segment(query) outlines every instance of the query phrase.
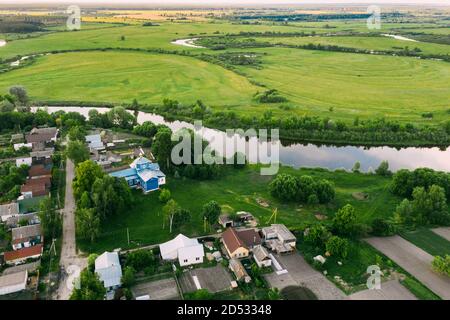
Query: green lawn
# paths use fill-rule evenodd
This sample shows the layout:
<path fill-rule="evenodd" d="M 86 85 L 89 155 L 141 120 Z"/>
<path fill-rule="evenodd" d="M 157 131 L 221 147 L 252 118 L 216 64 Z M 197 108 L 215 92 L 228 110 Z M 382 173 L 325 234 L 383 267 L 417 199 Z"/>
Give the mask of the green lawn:
<path fill-rule="evenodd" d="M 124 102 L 131 103 L 135 97 L 141 102 L 161 104 L 164 98 L 173 98 L 185 103 L 194 103 L 197 99 L 201 99 L 206 103 L 219 106 L 251 103 L 252 96 L 259 88 L 253 85 L 245 78 L 219 66 L 188 57 L 172 55 L 126 52 L 110 52 L 85 52 L 69 53 L 40 57 L 34 65 L 9 72 L 0 76 L 0 92 L 5 92 L 11 86 L 17 84 L 24 85 L 28 90 L 31 97 L 40 100 L 44 100 Z"/>
<path fill-rule="evenodd" d="M 428 229 L 422 228 L 414 231 L 406 232 L 401 233 L 401 236 L 412 243 L 430 254 L 434 256 L 441 255 L 450 254 L 450 242 Z"/>
<path fill-rule="evenodd" d="M 280 171 L 297 175 L 310 175 L 317 179 L 325 178 L 335 182 L 337 193 L 335 201 L 329 205 L 307 206 L 294 203 L 281 203 L 269 195 L 268 185 L 273 177 L 265 176 L 260 176 L 258 168 L 253 166 L 241 170 L 228 169 L 224 176 L 217 180 L 207 181 L 197 181 L 168 177 L 168 186 L 174 199 L 183 207 L 191 211 L 192 215 L 191 223 L 170 235 L 168 228 L 163 229 L 162 206 L 158 199 L 159 192 L 143 195 L 140 191 L 135 192 L 135 202 L 133 208 L 115 217 L 110 218 L 104 225 L 102 235 L 94 244 L 84 241 L 79 241 L 82 250 L 100 252 L 120 247 L 127 248 L 127 227 L 130 233 L 131 246 L 160 243 L 174 237 L 179 231 L 189 236 L 196 236 L 204 234 L 203 223 L 201 216 L 202 205 L 211 200 L 215 200 L 221 205 L 224 212 L 249 211 L 257 217 L 261 225 L 266 225 L 274 208 L 278 208 L 278 223 L 284 223 L 292 228 L 299 228 L 307 224 L 317 222 L 316 214 L 321 213 L 330 219 L 339 208 L 348 203 L 354 204 L 361 222 L 369 223 L 375 217 L 387 217 L 391 215 L 400 199 L 393 196 L 387 189 L 390 179 L 372 175 L 356 174 L 315 169 L 302 169 L 298 170 L 283 166 Z M 370 197 L 364 201 L 357 200 L 351 196 L 355 192 L 366 192 Z M 257 198 L 265 199 L 270 205 L 267 209 L 258 204 Z M 205 230 L 209 233 L 215 231 Z"/>

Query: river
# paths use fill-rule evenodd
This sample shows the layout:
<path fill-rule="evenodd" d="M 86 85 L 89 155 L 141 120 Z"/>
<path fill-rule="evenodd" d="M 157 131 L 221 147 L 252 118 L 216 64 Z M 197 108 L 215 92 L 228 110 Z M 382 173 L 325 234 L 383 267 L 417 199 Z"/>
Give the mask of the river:
<path fill-rule="evenodd" d="M 369 171 L 376 168 L 384 160 L 388 160 L 392 172 L 402 168 L 412 169 L 424 167 L 450 172 L 450 148 L 443 150 L 436 148 L 423 148 L 411 147 L 398 149 L 390 147 L 331 146 L 317 145 L 309 143 L 295 143 L 285 147 L 278 141 L 275 146 L 279 148 L 279 159 L 282 164 L 297 167 L 319 167 L 331 169 L 343 169 L 350 170 L 357 161 L 361 163 L 361 171 Z M 210 142 L 211 148 L 230 157 L 234 152 L 233 148 L 222 149 L 221 141 L 225 140 L 228 148 L 234 138 L 243 139 L 239 136 L 227 136 L 225 132 L 213 129 L 203 128 L 203 138 Z M 150 121 L 156 124 L 165 124 L 174 131 L 184 128 L 195 128 L 192 124 L 181 121 L 168 122 L 161 116 L 149 113 L 139 112 L 138 117 L 138 122 Z M 260 141 L 256 138 L 251 138 L 247 144 L 250 150 L 250 161 L 255 162 L 256 147 L 263 148 L 276 144 Z M 61 110 L 78 112 L 88 118 L 88 111 L 93 108 L 75 107 L 47 107 L 49 113 Z M 100 113 L 107 112 L 109 108 L 96 108 Z M 268 157 L 261 157 L 259 162 L 266 163 Z"/>

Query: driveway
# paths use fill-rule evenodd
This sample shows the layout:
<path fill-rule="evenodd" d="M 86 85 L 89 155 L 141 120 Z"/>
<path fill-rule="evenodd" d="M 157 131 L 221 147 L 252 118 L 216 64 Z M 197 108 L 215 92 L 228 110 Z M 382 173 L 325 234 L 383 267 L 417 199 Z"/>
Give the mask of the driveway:
<path fill-rule="evenodd" d="M 372 290 L 368 289 L 360 291 L 349 296 L 349 299 L 354 300 L 417 300 L 417 298 L 405 287 L 397 280 L 392 280 L 381 283 L 381 289 L 377 290 L 376 289 Z"/>
<path fill-rule="evenodd" d="M 438 228 L 432 229 L 433 232 L 444 238 L 449 241 L 450 241 L 450 227 L 442 227 Z"/>
<path fill-rule="evenodd" d="M 378 237 L 366 239 L 367 242 L 391 259 L 443 299 L 450 300 L 450 278 L 436 273 L 432 269 L 431 265 L 433 258 L 433 256 L 399 236 L 393 236 L 389 237 Z"/>
<path fill-rule="evenodd" d="M 66 168 L 66 180 L 65 203 L 63 214 L 63 238 L 61 251 L 60 266 L 62 266 L 66 272 L 77 272 L 76 270 L 82 271 L 87 265 L 87 259 L 79 256 L 76 251 L 75 222 L 75 200 L 73 194 L 72 182 L 74 178 L 75 170 L 73 162 L 69 159 L 67 159 Z M 73 282 L 73 274 L 69 275 L 66 273 L 62 276 L 57 294 L 57 299 L 62 300 L 68 300 L 71 293 L 71 282 Z"/>
<path fill-rule="evenodd" d="M 288 286 L 300 286 L 308 288 L 316 295 L 319 300 L 341 300 L 346 298 L 346 295 L 322 274 L 311 267 L 300 254 L 294 253 L 295 254 L 281 256 L 279 255 L 274 255 L 278 261 L 288 272 L 284 274 L 278 275 L 274 272 L 270 274 L 264 275 L 271 287 L 275 287 L 280 290 Z"/>

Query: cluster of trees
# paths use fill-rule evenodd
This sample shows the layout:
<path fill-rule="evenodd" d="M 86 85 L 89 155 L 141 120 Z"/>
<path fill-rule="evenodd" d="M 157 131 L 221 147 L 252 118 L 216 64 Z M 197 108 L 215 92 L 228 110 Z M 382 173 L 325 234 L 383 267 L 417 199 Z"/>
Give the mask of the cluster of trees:
<path fill-rule="evenodd" d="M 30 110 L 29 105 L 29 98 L 27 92 L 25 88 L 21 86 L 13 86 L 9 88 L 9 93 L 4 95 L 0 95 L 0 112 L 10 112 L 15 110 L 23 112 Z"/>
<path fill-rule="evenodd" d="M 68 136 L 70 140 L 68 144 L 66 152 L 68 157 L 73 160 L 75 164 L 80 163 L 89 159 L 89 151 L 86 146 L 85 142 L 86 130 L 81 126 L 74 126 L 69 129 Z"/>
<path fill-rule="evenodd" d="M 112 177 L 104 173 L 101 167 L 91 160 L 87 160 L 78 164 L 76 168 L 76 175 L 73 184 L 74 195 L 77 203 L 76 219 L 77 231 L 83 237 L 89 239 L 93 242 L 99 235 L 101 230 L 101 224 L 110 216 L 123 212 L 132 205 L 132 194 L 125 180 Z"/>
<path fill-rule="evenodd" d="M 0 203 L 8 202 L 16 199 L 20 194 L 20 187 L 25 181 L 27 177 L 28 173 L 28 167 L 24 165 L 20 167 L 16 167 L 14 163 L 6 162 L 1 164 L 0 165 Z"/>
<path fill-rule="evenodd" d="M 95 273 L 95 260 L 99 255 L 93 254 L 88 257 L 88 266 L 80 273 L 80 277 L 77 284 L 74 288 L 70 297 L 70 300 L 104 300 L 106 293 L 106 289 L 104 286 L 97 273 Z"/>
<path fill-rule="evenodd" d="M 107 128 L 118 127 L 123 129 L 132 130 L 137 123 L 136 116 L 127 111 L 124 107 L 120 106 L 112 107 L 107 113 L 100 113 L 95 109 L 89 110 L 89 123 L 94 126 L 103 128 Z"/>
<path fill-rule="evenodd" d="M 353 123 L 341 121 L 335 121 L 327 117 L 307 116 L 295 116 L 283 118 L 275 118 L 270 114 L 264 114 L 260 116 L 239 116 L 233 111 L 218 111 L 214 112 L 208 109 L 200 117 L 196 111 L 196 104 L 184 105 L 177 103 L 141 107 L 147 111 L 154 112 L 171 118 L 188 119 L 197 119 L 201 118 L 206 126 L 222 129 L 237 127 L 244 129 L 253 128 L 257 129 L 262 128 L 267 129 L 276 128 L 280 129 L 280 137 L 301 140 L 371 144 L 372 145 L 382 144 L 409 145 L 448 145 L 450 141 L 450 120 L 445 122 L 441 125 L 431 126 L 426 125 L 419 127 L 411 123 L 402 123 L 384 118 L 361 120 L 357 117 Z"/>
<path fill-rule="evenodd" d="M 281 94 L 277 91 L 278 90 L 273 89 L 262 92 L 263 93 L 257 92 L 254 96 L 255 101 L 256 101 L 260 103 L 280 103 L 287 102 L 286 98 L 280 95 Z"/>
<path fill-rule="evenodd" d="M 317 181 L 310 176 L 305 175 L 298 177 L 287 174 L 278 174 L 269 185 L 269 190 L 273 196 L 279 199 L 289 201 L 297 201 L 301 203 L 315 204 L 322 203 L 322 204 L 327 203 L 333 200 L 335 196 L 335 192 L 334 185 L 329 181 L 324 179 Z"/>
<path fill-rule="evenodd" d="M 62 221 L 61 214 L 55 209 L 55 205 L 50 197 L 47 197 L 39 203 L 39 217 L 43 231 L 44 237 L 47 239 L 55 239 L 62 235 Z"/>
<path fill-rule="evenodd" d="M 427 168 L 419 168 L 412 171 L 405 169 L 398 170 L 393 176 L 391 187 L 391 191 L 395 194 L 399 196 L 407 198 L 411 198 L 413 192 L 416 187 L 423 187 L 427 189 L 433 185 L 437 185 L 443 188 L 445 192 L 447 199 L 450 199 L 450 173 L 442 172 Z"/>
<path fill-rule="evenodd" d="M 394 214 L 394 219 L 396 223 L 404 225 L 446 225 L 450 224 L 450 213 L 447 204 L 447 200 L 444 189 L 437 185 L 433 185 L 428 188 L 422 187 L 415 187 L 412 193 L 412 199 L 405 199 L 398 205 Z"/>

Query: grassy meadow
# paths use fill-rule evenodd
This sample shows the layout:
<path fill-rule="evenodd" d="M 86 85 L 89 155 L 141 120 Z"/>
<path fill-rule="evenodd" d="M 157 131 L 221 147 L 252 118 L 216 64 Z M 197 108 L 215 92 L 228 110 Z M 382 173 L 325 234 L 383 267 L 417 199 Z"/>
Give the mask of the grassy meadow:
<path fill-rule="evenodd" d="M 188 105 L 199 98 L 216 110 L 231 110 L 240 115 L 260 116 L 265 110 L 271 110 L 275 117 L 309 114 L 352 122 L 355 117 L 365 118 L 382 117 L 420 124 L 436 124 L 447 118 L 450 100 L 450 63 L 406 57 L 381 56 L 284 48 L 232 49 L 216 51 L 205 48 L 194 48 L 172 44 L 172 40 L 204 36 L 218 36 L 248 32 L 317 33 L 317 37 L 255 37 L 257 41 L 288 44 L 317 43 L 372 50 L 386 50 L 419 47 L 424 54 L 450 54 L 450 46 L 441 44 L 403 41 L 379 36 L 324 36 L 331 32 L 368 32 L 364 21 L 297 22 L 286 25 L 267 22 L 255 25 L 238 24 L 214 20 L 200 22 L 178 21 L 173 22 L 157 21 L 158 25 L 145 27 L 135 18 L 133 24 L 114 24 L 112 20 L 97 24 L 91 20 L 83 25 L 80 31 L 68 32 L 54 26 L 54 31 L 15 40 L 14 35 L 6 35 L 7 45 L 0 48 L 0 58 L 5 59 L 17 56 L 61 50 L 123 48 L 157 49 L 187 51 L 193 56 L 204 53 L 214 55 L 226 52 L 261 52 L 261 68 L 234 66 L 240 71 L 240 75 L 216 65 L 180 55 L 160 55 L 120 51 L 71 53 L 62 53 L 38 58 L 34 63 L 0 75 L 0 88 L 3 92 L 13 85 L 24 85 L 33 99 L 47 101 L 100 101 L 118 103 L 129 102 L 135 98 L 142 103 L 161 103 L 163 98 L 172 98 Z M 282 104 L 262 104 L 252 100 L 253 93 L 276 88 L 289 102 Z M 427 31 L 433 26 L 440 30 L 438 23 L 386 23 L 380 33 L 417 28 Z M 433 112 L 433 119 L 424 119 L 421 114 Z M 267 86 L 263 88 L 251 84 L 249 80 Z"/>
<path fill-rule="evenodd" d="M 127 240 L 127 227 L 130 233 L 131 246 L 159 243 L 169 239 L 179 232 L 183 233 L 189 236 L 197 236 L 205 234 L 204 226 L 201 214 L 202 206 L 209 201 L 215 200 L 221 205 L 223 213 L 233 213 L 237 211 L 249 211 L 258 219 L 260 225 L 266 225 L 274 209 L 278 209 L 277 222 L 284 223 L 291 228 L 299 228 L 319 221 L 316 215 L 321 215 L 328 219 L 332 218 L 337 209 L 348 203 L 352 204 L 356 209 L 359 221 L 369 223 L 376 217 L 389 217 L 400 200 L 387 190 L 391 179 L 379 176 L 318 169 L 295 169 L 288 167 L 281 167 L 279 172 L 297 175 L 309 175 L 318 179 L 324 178 L 333 182 L 336 187 L 336 199 L 328 205 L 316 205 L 312 206 L 293 203 L 283 203 L 272 197 L 268 190 L 268 185 L 273 177 L 260 175 L 258 167 L 253 165 L 243 169 L 227 169 L 222 177 L 216 180 L 203 181 L 169 178 L 167 187 L 171 192 L 173 199 L 178 202 L 180 206 L 191 211 L 192 218 L 189 224 L 170 234 L 168 228 L 163 229 L 162 205 L 158 199 L 159 191 L 144 196 L 139 190 L 134 193 L 135 199 L 133 208 L 115 217 L 111 217 L 105 225 L 102 234 L 96 242 L 92 244 L 87 241 L 79 240 L 80 248 L 86 251 L 100 252 L 104 250 L 111 250 L 119 247 L 123 248 L 128 247 Z M 353 195 L 360 192 L 368 195 L 367 200 L 361 200 Z M 269 207 L 263 207 L 257 202 L 258 198 L 268 202 Z M 215 232 L 206 228 L 206 234 Z"/>

